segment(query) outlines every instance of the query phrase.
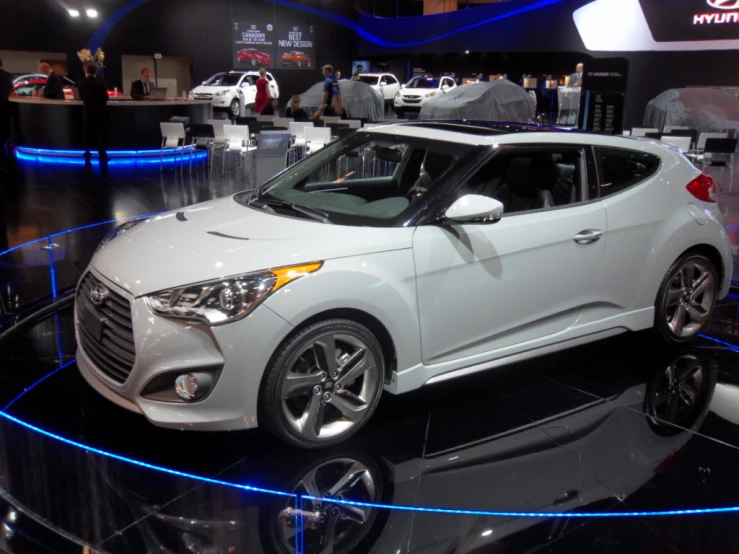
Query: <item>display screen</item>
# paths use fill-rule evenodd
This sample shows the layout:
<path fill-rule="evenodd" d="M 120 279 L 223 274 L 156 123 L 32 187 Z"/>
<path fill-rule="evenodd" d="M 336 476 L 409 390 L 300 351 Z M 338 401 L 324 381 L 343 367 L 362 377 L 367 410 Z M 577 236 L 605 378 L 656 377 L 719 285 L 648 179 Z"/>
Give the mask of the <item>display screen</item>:
<path fill-rule="evenodd" d="M 301 69 L 306 70 L 315 68 L 315 60 L 316 56 L 314 46 L 314 26 L 302 25 L 278 25 L 277 30 L 276 47 L 276 63 L 278 68 L 285 69 Z"/>
<path fill-rule="evenodd" d="M 274 68 L 274 26 L 268 22 L 234 22 L 234 68 Z"/>
<path fill-rule="evenodd" d="M 702 41 L 739 39 L 739 0 L 639 0 L 648 25 L 655 41 L 665 42 Z"/>

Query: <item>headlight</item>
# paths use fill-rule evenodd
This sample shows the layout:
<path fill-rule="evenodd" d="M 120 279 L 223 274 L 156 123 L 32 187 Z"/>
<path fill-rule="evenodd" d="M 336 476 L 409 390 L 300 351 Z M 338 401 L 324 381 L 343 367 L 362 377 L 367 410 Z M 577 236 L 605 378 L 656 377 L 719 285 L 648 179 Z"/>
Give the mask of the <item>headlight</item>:
<path fill-rule="evenodd" d="M 316 271 L 322 266 L 322 261 L 308 264 L 292 266 L 243 275 L 159 292 L 147 297 L 150 308 L 157 314 L 162 316 L 202 321 L 211 325 L 225 324 L 243 318 L 256 308 L 267 296 L 292 281 Z"/>
<path fill-rule="evenodd" d="M 97 247 L 95 251 L 97 253 L 104 246 L 116 238 L 132 228 L 149 219 L 148 217 L 142 217 L 140 218 L 131 220 L 126 222 L 110 231 L 102 240 Z"/>
<path fill-rule="evenodd" d="M 396 98 L 400 97 L 400 91 L 398 91 L 395 96 Z"/>
<path fill-rule="evenodd" d="M 437 92 L 435 91 L 433 91 L 429 93 L 428 92 L 427 96 L 430 97 L 436 96 Z"/>
<path fill-rule="evenodd" d="M 223 96 L 229 93 L 230 93 L 230 89 L 225 90 L 221 91 L 220 91 L 215 94 L 215 96 Z"/>

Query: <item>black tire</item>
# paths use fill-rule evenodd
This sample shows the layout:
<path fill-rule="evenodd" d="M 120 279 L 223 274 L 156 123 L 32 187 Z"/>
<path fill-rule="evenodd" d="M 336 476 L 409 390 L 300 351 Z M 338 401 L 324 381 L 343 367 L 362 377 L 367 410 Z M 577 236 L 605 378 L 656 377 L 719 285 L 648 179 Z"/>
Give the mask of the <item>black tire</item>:
<path fill-rule="evenodd" d="M 238 99 L 233 99 L 230 105 L 229 110 L 230 114 L 234 117 L 239 117 L 240 115 L 240 103 Z"/>
<path fill-rule="evenodd" d="M 309 325 L 295 332 L 283 342 L 273 355 L 263 377 L 259 400 L 259 413 L 260 421 L 279 438 L 290 445 L 301 448 L 312 449 L 330 446 L 344 441 L 358 432 L 367 423 L 378 404 L 382 393 L 385 370 L 385 363 L 380 343 L 370 330 L 355 321 L 344 319 L 331 319 Z M 376 369 L 362 374 L 362 378 L 367 380 L 367 386 L 371 396 L 362 412 L 361 420 L 354 423 L 349 429 L 334 436 L 323 438 L 308 438 L 295 428 L 286 415 L 282 395 L 282 386 L 292 368 L 298 364 L 308 348 L 326 335 L 340 335 L 353 337 L 365 345 L 368 352 L 374 359 Z M 333 392 L 337 397 L 342 394 L 337 387 Z M 325 407 L 321 410 L 336 411 Z M 322 371 L 320 367 L 314 371 Z M 341 380 L 340 375 L 337 382 Z"/>
<path fill-rule="evenodd" d="M 684 255 L 670 267 L 660 286 L 655 303 L 655 314 L 654 329 L 658 336 L 669 343 L 676 344 L 686 343 L 697 337 L 709 322 L 715 303 L 720 284 L 717 270 L 711 260 L 702 254 L 693 253 Z M 690 332 L 688 336 L 678 335 L 669 325 L 670 317 L 667 296 L 671 286 L 678 277 L 682 269 L 687 264 L 698 264 L 708 272 L 713 280 L 710 305 L 705 315 L 704 321 L 700 324 L 696 322 L 697 329 Z"/>

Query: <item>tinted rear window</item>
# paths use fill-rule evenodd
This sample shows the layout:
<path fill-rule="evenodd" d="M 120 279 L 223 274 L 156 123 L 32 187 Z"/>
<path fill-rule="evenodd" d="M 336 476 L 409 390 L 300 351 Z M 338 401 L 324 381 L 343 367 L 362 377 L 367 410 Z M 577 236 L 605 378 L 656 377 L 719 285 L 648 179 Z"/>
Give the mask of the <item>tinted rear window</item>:
<path fill-rule="evenodd" d="M 605 197 L 615 194 L 638 184 L 650 178 L 658 171 L 660 164 L 660 158 L 653 155 L 624 149 L 595 147 L 595 151 L 598 167 L 600 196 Z"/>

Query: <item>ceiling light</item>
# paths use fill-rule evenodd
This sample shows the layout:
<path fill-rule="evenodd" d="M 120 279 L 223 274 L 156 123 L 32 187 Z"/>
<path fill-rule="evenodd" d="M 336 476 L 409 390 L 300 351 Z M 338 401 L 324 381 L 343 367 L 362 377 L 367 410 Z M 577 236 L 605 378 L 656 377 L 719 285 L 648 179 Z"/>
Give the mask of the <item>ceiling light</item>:
<path fill-rule="evenodd" d="M 80 12 L 78 10 L 74 9 L 69 9 L 68 12 L 71 17 L 78 17 L 80 16 Z"/>
<path fill-rule="evenodd" d="M 86 11 L 86 15 L 90 18 L 95 18 L 99 15 L 98 14 L 97 10 L 93 9 L 87 9 Z"/>
<path fill-rule="evenodd" d="M 465 54 L 469 54 L 470 52 L 471 51 L 467 50 L 466 49 Z"/>

